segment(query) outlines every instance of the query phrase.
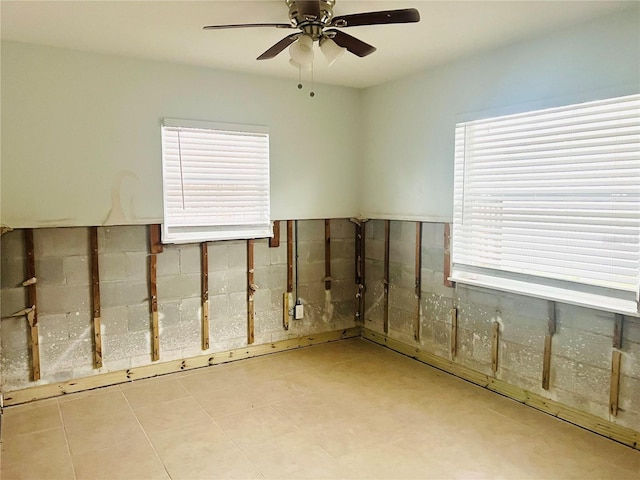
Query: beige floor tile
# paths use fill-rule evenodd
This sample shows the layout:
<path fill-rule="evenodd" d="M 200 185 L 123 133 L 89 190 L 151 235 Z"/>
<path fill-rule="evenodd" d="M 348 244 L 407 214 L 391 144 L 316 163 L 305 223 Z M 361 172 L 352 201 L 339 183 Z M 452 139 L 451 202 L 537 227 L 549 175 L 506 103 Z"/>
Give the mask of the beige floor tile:
<path fill-rule="evenodd" d="M 4 480 L 41 480 L 74 479 L 74 473 L 63 428 L 58 428 L 21 435 L 9 435 L 3 430 L 2 452 L 0 456 L 0 477 Z"/>
<path fill-rule="evenodd" d="M 103 449 L 91 450 L 71 456 L 75 469 L 77 480 L 124 480 L 169 479 L 162 463 L 145 437 L 131 441 L 126 437 L 122 436 L 118 441 L 114 440 L 110 446 Z"/>
<path fill-rule="evenodd" d="M 135 409 L 163 402 L 185 398 L 190 396 L 189 392 L 187 391 L 179 380 L 170 376 L 162 376 L 164 377 L 147 379 L 121 385 L 121 389 L 132 408 Z"/>
<path fill-rule="evenodd" d="M 207 394 L 212 391 L 218 389 L 222 389 L 236 386 L 241 383 L 234 376 L 231 369 L 226 365 L 217 365 L 210 367 L 197 370 L 188 375 L 182 375 L 178 377 L 180 382 L 192 395 L 203 394 Z"/>
<path fill-rule="evenodd" d="M 82 419 L 67 423 L 65 419 L 65 428 L 70 449 L 72 455 L 78 455 L 88 451 L 108 448 L 115 443 L 123 441 L 141 441 L 146 438 L 140 424 L 132 412 L 104 414 L 97 411 L 91 416 L 87 416 Z"/>
<path fill-rule="evenodd" d="M 218 425 L 212 422 L 185 426 L 177 429 L 151 434 L 151 440 L 156 450 L 172 479 L 180 479 L 191 480 L 195 479 L 236 478 L 261 478 L 261 474 L 243 453 L 233 443 Z"/>
<path fill-rule="evenodd" d="M 60 401 L 60 409 L 62 413 L 63 421 L 65 425 L 72 425 L 76 423 L 82 423 L 100 416 L 108 417 L 112 415 L 119 415 L 125 413 L 131 413 L 131 409 L 119 387 L 105 391 L 97 391 L 79 395 L 71 395 Z"/>
<path fill-rule="evenodd" d="M 195 399 L 188 397 L 189 398 L 180 399 L 156 404 L 141 408 L 135 410 L 135 414 L 143 428 L 147 433 L 158 432 L 177 428 L 182 426 L 201 423 L 208 423 L 211 419 L 200 406 Z"/>
<path fill-rule="evenodd" d="M 210 416 L 215 419 L 263 406 L 267 403 L 261 399 L 255 390 L 246 384 L 241 385 L 222 389 L 216 388 L 209 391 L 203 389 L 198 391 L 194 396 L 197 401 L 207 413 Z"/>
<path fill-rule="evenodd" d="M 7 408 L 4 413 L 2 426 L 4 430 L 5 435 L 10 436 L 33 433 L 62 427 L 59 408 L 57 402 L 42 404 L 42 406 L 35 406 L 39 404 L 37 402 L 26 407 L 20 406 Z"/>
<path fill-rule="evenodd" d="M 102 395 L 120 392 L 120 385 L 114 385 L 112 386 L 104 387 L 86 391 L 68 394 L 58 397 L 58 402 L 61 404 L 68 402 L 73 402 L 78 400 L 83 399 L 100 396 Z"/>
<path fill-rule="evenodd" d="M 298 430 L 296 426 L 284 415 L 280 413 L 271 406 L 264 406 L 216 419 L 216 421 L 230 438 L 239 446 L 261 443 L 272 441 L 279 436 Z"/>

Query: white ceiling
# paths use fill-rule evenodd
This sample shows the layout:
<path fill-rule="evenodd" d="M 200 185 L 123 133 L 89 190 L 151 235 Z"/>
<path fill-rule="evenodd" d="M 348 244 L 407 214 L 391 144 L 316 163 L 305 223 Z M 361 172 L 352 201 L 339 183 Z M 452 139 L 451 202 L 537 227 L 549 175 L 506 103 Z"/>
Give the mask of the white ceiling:
<path fill-rule="evenodd" d="M 256 56 L 293 31 L 267 28 L 214 31 L 203 31 L 202 26 L 210 24 L 269 22 L 287 22 L 288 12 L 284 0 L 234 1 L 127 1 L 123 0 L 101 1 L 22 1 L 1 0 L 1 39 L 203 66 L 255 74 L 297 79 L 298 72 L 289 65 L 286 50 L 273 60 L 255 61 Z M 369 11 L 414 7 L 420 11 L 422 22 L 414 24 L 355 27 L 344 30 L 377 47 L 377 51 L 368 57 L 359 58 L 347 53 L 330 69 L 320 54 L 314 64 L 315 81 L 354 87 L 367 87 L 405 76 L 431 66 L 605 15 L 630 6 L 630 1 L 405 1 L 359 1 L 337 0 L 333 14 L 338 15 Z"/>

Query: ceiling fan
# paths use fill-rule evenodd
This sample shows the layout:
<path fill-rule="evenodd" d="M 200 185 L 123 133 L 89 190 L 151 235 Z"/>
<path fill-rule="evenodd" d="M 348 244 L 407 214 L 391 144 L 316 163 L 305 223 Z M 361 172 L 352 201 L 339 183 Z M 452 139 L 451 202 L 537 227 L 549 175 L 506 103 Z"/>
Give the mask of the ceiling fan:
<path fill-rule="evenodd" d="M 420 20 L 419 12 L 414 8 L 367 12 L 334 17 L 333 9 L 337 0 L 322 0 L 306 1 L 284 0 L 289 10 L 289 23 L 259 23 L 212 25 L 202 27 L 206 30 L 261 27 L 272 27 L 284 29 L 296 29 L 300 31 L 287 36 L 258 56 L 257 60 L 272 59 L 288 47 L 291 56 L 290 63 L 296 67 L 310 68 L 313 58 L 313 43 L 317 41 L 321 50 L 331 66 L 345 50 L 362 58 L 375 52 L 376 48 L 340 30 L 347 27 L 416 22 Z"/>

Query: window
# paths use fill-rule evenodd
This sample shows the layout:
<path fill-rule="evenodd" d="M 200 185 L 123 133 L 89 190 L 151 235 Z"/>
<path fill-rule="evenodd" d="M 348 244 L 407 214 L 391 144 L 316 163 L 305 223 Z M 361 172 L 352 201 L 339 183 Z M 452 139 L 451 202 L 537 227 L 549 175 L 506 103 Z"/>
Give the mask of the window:
<path fill-rule="evenodd" d="M 266 127 L 247 126 L 165 119 L 162 126 L 162 147 L 164 206 L 163 243 L 182 243 L 233 239 L 256 238 L 271 236 L 269 189 L 269 136 Z"/>
<path fill-rule="evenodd" d="M 626 314 L 638 315 L 640 275 L 640 94 L 611 99 L 457 124 L 455 135 L 455 162 L 452 273 L 451 279 L 458 282 L 509 291 Z"/>

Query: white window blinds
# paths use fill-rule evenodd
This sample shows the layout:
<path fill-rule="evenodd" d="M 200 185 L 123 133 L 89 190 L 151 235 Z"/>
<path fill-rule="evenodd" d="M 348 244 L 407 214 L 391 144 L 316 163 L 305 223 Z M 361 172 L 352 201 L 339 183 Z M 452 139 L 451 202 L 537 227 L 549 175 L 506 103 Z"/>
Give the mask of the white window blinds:
<path fill-rule="evenodd" d="M 640 94 L 618 98 L 458 124 L 456 130 L 452 280 L 496 288 L 623 313 L 637 315 L 640 278 Z"/>
<path fill-rule="evenodd" d="M 202 241 L 267 237 L 271 235 L 269 193 L 269 137 L 267 128 L 261 127 L 165 119 L 162 128 L 162 144 L 164 208 L 163 241 L 169 243 L 198 242 Z"/>

